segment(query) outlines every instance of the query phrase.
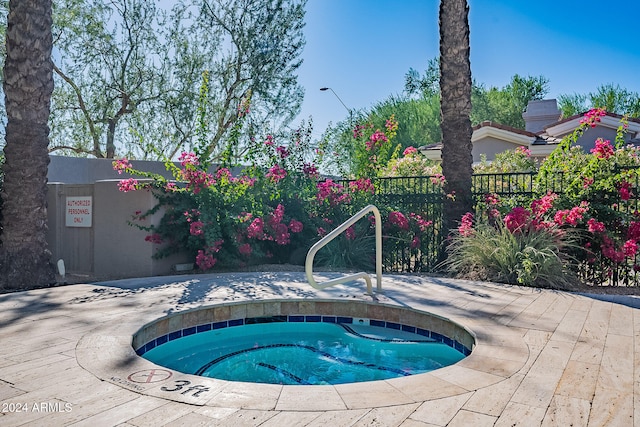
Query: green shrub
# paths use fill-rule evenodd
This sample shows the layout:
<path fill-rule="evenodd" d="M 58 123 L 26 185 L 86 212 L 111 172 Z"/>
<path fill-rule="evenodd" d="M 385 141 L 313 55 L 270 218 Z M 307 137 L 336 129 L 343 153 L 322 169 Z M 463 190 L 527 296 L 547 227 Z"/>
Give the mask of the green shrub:
<path fill-rule="evenodd" d="M 555 227 L 536 230 L 531 229 L 517 233 L 510 231 L 500 219 L 493 224 L 483 223 L 476 225 L 472 233 L 456 232 L 448 248 L 449 256 L 444 265 L 449 272 L 456 276 L 467 277 L 496 282 L 529 286 L 559 288 L 565 287 L 574 281 L 573 274 L 567 267 L 568 260 L 564 253 L 571 240 L 566 231 L 562 231 Z"/>

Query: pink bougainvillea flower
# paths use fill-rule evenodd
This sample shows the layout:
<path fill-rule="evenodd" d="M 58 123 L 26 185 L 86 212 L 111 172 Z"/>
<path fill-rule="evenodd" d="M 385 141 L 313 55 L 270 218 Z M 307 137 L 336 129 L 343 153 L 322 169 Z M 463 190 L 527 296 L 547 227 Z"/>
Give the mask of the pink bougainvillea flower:
<path fill-rule="evenodd" d="M 246 222 L 253 218 L 253 214 L 246 212 L 241 212 L 238 216 L 238 218 L 242 224 L 243 223 Z"/>
<path fill-rule="evenodd" d="M 113 161 L 112 166 L 113 164 L 113 169 L 119 173 L 117 174 L 122 174 L 122 172 L 124 172 L 128 169 L 132 168 L 132 166 L 128 159 L 125 158 Z"/>
<path fill-rule="evenodd" d="M 310 163 L 305 163 L 304 162 L 302 171 L 305 176 L 316 179 L 319 177 L 319 173 L 317 168 L 314 164 Z"/>
<path fill-rule="evenodd" d="M 618 191 L 620 196 L 621 200 L 629 200 L 633 194 L 631 190 L 630 191 L 631 185 L 630 183 L 626 181 L 622 181 L 619 185 Z"/>
<path fill-rule="evenodd" d="M 433 225 L 433 221 L 424 219 L 419 215 L 413 212 L 412 211 L 409 215 L 410 219 L 415 222 L 420 230 L 420 232 L 425 232 L 429 227 Z"/>
<path fill-rule="evenodd" d="M 228 168 L 220 167 L 216 172 L 216 178 L 219 180 L 225 178 L 229 180 L 231 180 L 232 175 L 231 174 L 230 170 Z"/>
<path fill-rule="evenodd" d="M 368 128 L 372 128 L 373 126 L 372 124 L 360 125 L 358 124 L 354 127 L 353 132 L 353 139 L 357 139 L 363 136 L 363 131 Z"/>
<path fill-rule="evenodd" d="M 499 205 L 500 201 L 500 200 L 499 196 L 493 193 L 489 193 L 484 195 L 485 203 L 486 203 L 491 206 Z"/>
<path fill-rule="evenodd" d="M 591 110 L 586 113 L 580 121 L 581 124 L 589 125 L 590 127 L 595 128 L 600 121 L 601 123 L 601 117 L 606 116 L 606 110 L 602 108 L 597 108 Z"/>
<path fill-rule="evenodd" d="M 614 155 L 614 151 L 612 146 L 609 140 L 603 140 L 602 138 L 598 138 L 595 142 L 595 147 L 589 151 L 600 159 L 608 159 Z"/>
<path fill-rule="evenodd" d="M 418 153 L 417 149 L 412 146 L 408 146 L 403 152 L 403 156 L 408 157 L 412 156 Z"/>
<path fill-rule="evenodd" d="M 592 233 L 601 233 L 605 231 L 605 227 L 604 223 L 600 222 L 593 218 L 590 218 L 587 222 L 588 231 Z"/>
<path fill-rule="evenodd" d="M 388 142 L 388 138 L 381 130 L 376 130 L 369 138 L 365 144 L 368 151 L 372 151 L 380 147 L 385 143 Z"/>
<path fill-rule="evenodd" d="M 153 233 L 155 234 L 148 235 L 145 237 L 145 241 L 155 244 L 160 244 L 163 242 L 162 237 L 157 233 Z"/>
<path fill-rule="evenodd" d="M 238 248 L 240 254 L 244 255 L 245 256 L 250 256 L 252 252 L 252 248 L 250 244 L 249 243 L 245 243 Z"/>
<path fill-rule="evenodd" d="M 138 188 L 139 184 L 139 183 L 136 179 L 132 178 L 127 178 L 129 179 L 121 180 L 118 184 L 119 191 L 124 192 L 134 191 Z"/>
<path fill-rule="evenodd" d="M 341 203 L 349 203 L 351 199 L 350 195 L 344 191 L 346 189 L 341 184 L 337 183 L 330 179 L 324 181 L 317 184 L 318 193 L 316 195 L 316 199 L 321 203 L 328 200 L 329 205 L 333 207 Z"/>
<path fill-rule="evenodd" d="M 175 182 L 167 182 L 165 186 L 165 190 L 169 192 L 174 192 L 179 190 Z"/>
<path fill-rule="evenodd" d="M 247 229 L 247 238 L 253 238 L 257 239 L 264 240 L 265 236 L 264 231 L 264 221 L 260 218 L 255 218 L 251 223 Z"/>
<path fill-rule="evenodd" d="M 179 156 L 178 160 L 181 164 L 184 167 L 189 165 L 194 166 L 198 166 L 200 163 L 198 158 L 196 154 L 192 152 L 184 152 Z"/>
<path fill-rule="evenodd" d="M 532 201 L 531 206 L 531 210 L 534 215 L 539 218 L 540 217 L 550 210 L 553 206 L 554 201 L 559 197 L 556 193 L 548 192 L 547 194 L 539 199 Z"/>
<path fill-rule="evenodd" d="M 283 179 L 287 176 L 287 171 L 279 165 L 276 164 L 269 169 L 266 175 L 266 177 L 270 179 L 272 182 L 277 183 Z"/>
<path fill-rule="evenodd" d="M 199 221 L 194 221 L 190 223 L 190 234 L 194 236 L 202 235 L 204 232 L 203 228 L 204 224 L 203 222 Z"/>
<path fill-rule="evenodd" d="M 473 235 L 473 220 L 474 216 L 472 212 L 468 212 L 463 215 L 458 230 L 459 234 L 464 237 L 468 237 Z"/>
<path fill-rule="evenodd" d="M 405 215 L 402 213 L 398 211 L 391 211 L 388 216 L 388 219 L 389 223 L 396 225 L 402 230 L 407 231 L 405 230 L 409 230 L 409 222 Z"/>
<path fill-rule="evenodd" d="M 397 119 L 396 121 L 394 116 L 393 114 L 390 118 L 385 121 L 385 127 L 389 133 L 393 133 L 393 132 L 397 131 L 399 125 Z"/>
<path fill-rule="evenodd" d="M 506 228 L 512 233 L 522 232 L 527 225 L 530 216 L 530 212 L 526 209 L 520 206 L 515 206 L 509 213 L 505 215 L 504 221 Z"/>
<path fill-rule="evenodd" d="M 212 175 L 204 171 L 190 168 L 185 168 L 180 171 L 181 178 L 187 181 L 187 189 L 191 191 L 195 194 L 197 194 L 204 188 L 209 187 L 215 184 L 215 180 Z"/>
<path fill-rule="evenodd" d="M 282 223 L 278 223 L 275 229 L 275 237 L 274 239 L 278 245 L 286 245 L 290 243 L 290 234 L 289 234 L 287 225 Z"/>
<path fill-rule="evenodd" d="M 298 233 L 302 232 L 303 228 L 303 223 L 294 219 L 291 219 L 289 223 L 289 229 L 294 233 Z"/>
<path fill-rule="evenodd" d="M 198 250 L 196 258 L 196 265 L 202 270 L 208 270 L 214 267 L 217 261 L 217 260 L 213 255 L 202 250 Z"/>
<path fill-rule="evenodd" d="M 636 241 L 630 239 L 625 242 L 623 246 L 622 251 L 626 257 L 631 258 L 633 258 L 636 254 L 638 250 L 638 246 Z"/>
<path fill-rule="evenodd" d="M 443 185 L 445 181 L 445 179 L 444 175 L 440 174 L 437 174 L 431 177 L 430 176 L 430 181 L 431 181 L 433 185 Z"/>
<path fill-rule="evenodd" d="M 360 192 L 374 194 L 376 189 L 369 178 L 360 178 L 359 180 L 353 181 L 349 183 L 349 188 L 354 192 Z"/>
<path fill-rule="evenodd" d="M 278 155 L 279 155 L 281 159 L 285 159 L 285 158 L 289 157 L 290 154 L 287 148 L 283 146 L 279 146 L 275 148 Z"/>
<path fill-rule="evenodd" d="M 581 202 L 580 206 L 576 206 L 569 210 L 559 210 L 555 213 L 554 218 L 554 222 L 558 225 L 562 226 L 563 225 L 568 224 L 572 226 L 576 226 L 582 219 L 584 215 L 588 210 L 588 202 Z"/>
<path fill-rule="evenodd" d="M 268 136 L 267 134 L 264 144 L 268 146 L 272 146 L 274 145 L 273 136 L 269 134 Z"/>
<path fill-rule="evenodd" d="M 345 234 L 347 239 L 350 240 L 354 240 L 356 239 L 356 235 L 355 226 L 353 225 L 346 229 Z"/>
<path fill-rule="evenodd" d="M 421 244 L 420 239 L 418 235 L 417 235 L 415 236 L 414 236 L 410 245 L 411 248 L 414 249 L 419 248 Z"/>
<path fill-rule="evenodd" d="M 627 232 L 627 238 L 630 239 L 637 240 L 635 241 L 640 240 L 640 222 L 634 221 L 632 221 L 629 225 Z"/>
<path fill-rule="evenodd" d="M 242 185 L 246 185 L 248 187 L 252 187 L 256 184 L 254 183 L 258 180 L 255 178 L 253 178 L 243 175 L 236 181 Z"/>
<path fill-rule="evenodd" d="M 272 228 L 272 229 L 276 229 L 278 225 L 279 224 L 280 224 L 284 216 L 284 207 L 282 204 L 278 204 L 278 205 L 275 210 L 271 213 L 268 220 L 267 221 L 268 226 Z"/>

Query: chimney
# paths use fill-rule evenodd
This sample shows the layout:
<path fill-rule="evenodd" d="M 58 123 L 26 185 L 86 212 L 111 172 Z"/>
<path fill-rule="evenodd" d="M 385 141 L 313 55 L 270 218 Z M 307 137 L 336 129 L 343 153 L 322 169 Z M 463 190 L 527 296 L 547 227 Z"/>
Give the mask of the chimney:
<path fill-rule="evenodd" d="M 525 111 L 522 115 L 525 122 L 525 130 L 535 133 L 541 132 L 545 127 L 560 120 L 561 113 L 558 108 L 556 99 L 549 99 L 545 100 L 533 100 L 529 102 Z"/>

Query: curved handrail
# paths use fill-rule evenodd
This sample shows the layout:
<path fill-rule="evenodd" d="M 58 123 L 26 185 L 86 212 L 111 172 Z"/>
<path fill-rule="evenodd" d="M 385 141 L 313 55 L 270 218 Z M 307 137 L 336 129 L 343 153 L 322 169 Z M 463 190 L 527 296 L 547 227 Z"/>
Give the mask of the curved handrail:
<path fill-rule="evenodd" d="M 367 214 L 373 212 L 375 219 L 375 244 L 377 293 L 382 291 L 382 224 L 380 212 L 374 205 L 368 205 L 321 239 L 312 246 L 308 251 L 305 263 L 305 270 L 308 282 L 314 289 L 322 289 L 356 279 L 364 279 L 367 285 L 367 294 L 372 295 L 372 283 L 370 275 L 364 272 L 361 272 L 331 280 L 318 284 L 313 277 L 313 263 L 315 255 L 319 250 Z"/>

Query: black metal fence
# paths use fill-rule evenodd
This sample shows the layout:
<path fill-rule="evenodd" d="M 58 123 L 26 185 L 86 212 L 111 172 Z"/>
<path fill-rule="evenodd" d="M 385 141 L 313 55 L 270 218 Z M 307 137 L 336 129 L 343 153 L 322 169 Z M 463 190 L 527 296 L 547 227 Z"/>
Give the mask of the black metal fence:
<path fill-rule="evenodd" d="M 374 203 L 405 213 L 413 212 L 433 222 L 428 236 L 423 237 L 419 250 L 412 250 L 408 242 L 397 240 L 385 240 L 385 271 L 396 272 L 433 272 L 443 257 L 443 247 L 444 239 L 448 233 L 442 231 L 442 214 L 445 194 L 443 192 L 439 176 L 414 176 L 412 177 L 385 177 L 372 179 L 375 188 Z M 481 201 L 485 194 L 495 194 L 502 198 L 509 198 L 515 202 L 530 200 L 533 195 L 540 191 L 536 182 L 537 174 L 532 172 L 517 173 L 474 174 L 472 180 L 472 191 L 477 201 Z M 553 191 L 561 191 L 564 182 L 556 176 L 553 181 L 545 185 L 544 194 L 549 188 Z"/>
<path fill-rule="evenodd" d="M 410 249 L 409 242 L 397 241 L 385 242 L 385 270 L 393 272 L 433 272 L 442 258 L 444 239 L 447 234 L 442 231 L 442 216 L 444 196 L 438 176 L 417 176 L 415 177 L 385 177 L 372 180 L 376 189 L 374 203 L 407 213 L 412 212 L 434 222 L 430 230 L 431 234 L 424 239 L 418 251 Z M 533 171 L 523 173 L 510 173 L 474 174 L 472 180 L 472 192 L 479 203 L 486 194 L 496 194 L 502 199 L 508 198 L 514 203 L 525 203 L 550 191 L 560 195 L 568 186 L 570 177 L 561 172 L 554 174 L 546 179 L 542 179 Z M 608 274 L 593 272 L 598 269 L 604 270 L 605 265 L 592 265 L 581 269 L 582 278 L 590 284 L 599 285 L 603 284 L 640 286 L 640 278 L 636 279 L 635 271 L 638 267 L 636 262 L 628 264 L 607 265 Z M 618 204 L 615 208 L 637 211 L 640 206 L 640 181 L 632 183 L 633 195 L 624 205 Z"/>

